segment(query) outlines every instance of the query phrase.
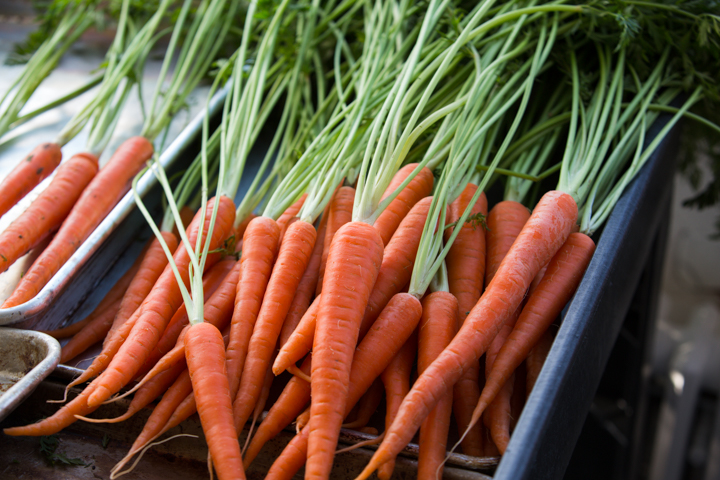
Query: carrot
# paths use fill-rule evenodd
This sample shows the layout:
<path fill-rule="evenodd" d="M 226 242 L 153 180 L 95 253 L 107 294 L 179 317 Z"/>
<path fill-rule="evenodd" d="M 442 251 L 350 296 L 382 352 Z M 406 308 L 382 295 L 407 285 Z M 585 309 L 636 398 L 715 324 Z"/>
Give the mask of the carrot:
<path fill-rule="evenodd" d="M 225 363 L 225 348 L 222 336 L 219 330 L 211 324 L 202 322 L 192 325 L 185 336 L 185 348 L 187 362 L 198 412 L 209 449 L 219 479 L 224 480 L 245 478 L 237 435 L 233 422 L 232 402 Z"/>
<path fill-rule="evenodd" d="M 329 252 L 333 237 L 340 227 L 351 221 L 355 193 L 355 189 L 351 187 L 345 186 L 339 188 L 335 193 L 327 209 L 327 222 L 326 231 L 323 242 L 322 257 L 319 269 L 318 280 L 315 294 L 319 295 L 322 290 L 324 276 Z"/>
<path fill-rule="evenodd" d="M 374 226 L 379 233 L 383 241 L 383 245 L 387 245 L 403 219 L 417 202 L 421 199 L 429 195 L 432 191 L 434 180 L 432 173 L 428 168 L 424 167 L 408 184 L 381 214 L 375 222 Z M 387 197 L 410 175 L 418 164 L 408 164 L 398 171 L 383 195 L 382 200 Z"/>
<path fill-rule="evenodd" d="M 287 384 L 278 398 L 257 430 L 245 452 L 244 465 L 247 469 L 260 452 L 265 443 L 278 434 L 300 414 L 310 400 L 310 383 L 294 375 Z M 300 367 L 305 374 L 309 374 L 311 367 L 311 359 L 309 355 Z"/>
<path fill-rule="evenodd" d="M 237 291 L 231 323 L 230 338 L 227 351 L 228 374 L 231 396 L 234 399 L 240 384 L 240 374 L 243 370 L 248 347 L 275 260 L 278 249 L 280 228 L 275 221 L 267 217 L 256 217 L 249 224 L 243 237 L 243 248 L 240 262 L 241 266 L 240 280 L 237 286 Z"/>
<path fill-rule="evenodd" d="M 316 232 L 313 224 L 299 220 L 292 223 L 288 228 L 284 239 L 280 246 L 277 259 L 272 271 L 253 332 L 249 342 L 247 356 L 242 373 L 239 388 L 233 404 L 233 411 L 236 429 L 240 430 L 252 414 L 264 382 L 264 378 L 269 367 L 271 358 L 275 350 L 279 334 L 300 280 L 305 271 L 316 241 Z"/>
<path fill-rule="evenodd" d="M 0 218 L 6 213 L 44 179 L 51 174 L 60 163 L 62 158 L 61 145 L 54 143 L 44 143 L 38 146 L 15 167 L 5 178 L 0 185 Z"/>
<path fill-rule="evenodd" d="M 317 316 L 322 295 L 316 297 L 312 304 L 306 311 L 297 327 L 280 350 L 275 360 L 273 367 L 273 372 L 278 375 L 297 362 L 305 356 L 312 348 L 315 333 Z"/>
<path fill-rule="evenodd" d="M 329 205 L 322 218 L 318 227 L 315 245 L 306 269 L 299 283 L 281 330 L 279 342 L 280 348 L 286 343 L 308 309 L 317 286 L 322 256 L 324 249 L 323 243 L 326 235 Z"/>
<path fill-rule="evenodd" d="M 553 330 L 548 328 L 535 346 L 530 351 L 526 360 L 526 397 L 530 395 L 532 391 L 552 345 L 554 338 L 554 334 Z"/>
<path fill-rule="evenodd" d="M 330 249 L 317 320 L 316 332 L 314 340 L 311 390 L 312 396 L 308 457 L 306 478 L 328 478 L 343 416 L 343 410 L 347 397 L 351 364 L 362 318 L 369 296 L 378 274 L 383 255 L 382 239 L 374 227 L 360 222 L 349 222 L 336 232 Z"/>
<path fill-rule="evenodd" d="M 495 205 L 490 212 L 487 218 L 488 231 L 487 236 L 487 260 L 485 274 L 485 284 L 489 285 L 497 270 L 526 223 L 530 217 L 530 213 L 526 207 L 518 202 L 510 201 L 504 201 Z"/>
<path fill-rule="evenodd" d="M 388 429 L 392 423 L 396 415 L 402 401 L 409 390 L 410 386 L 410 377 L 416 355 L 418 345 L 416 332 L 414 332 L 399 352 L 393 358 L 391 362 L 383 372 L 381 378 L 385 387 L 386 395 L 386 413 L 385 428 Z M 381 466 L 378 471 L 378 477 L 382 480 L 390 480 L 396 463 L 394 458 Z"/>
<path fill-rule="evenodd" d="M 406 287 L 411 277 L 422 233 L 432 201 L 432 197 L 425 197 L 418 201 L 402 220 L 391 240 L 386 245 L 379 274 L 366 308 L 361 326 L 361 338 L 376 319 L 392 297 Z"/>
<path fill-rule="evenodd" d="M 247 227 L 252 220 L 258 216 L 253 213 L 250 213 L 235 229 L 235 234 L 236 241 L 241 242 L 245 231 Z M 238 251 L 241 249 L 237 249 Z"/>
<path fill-rule="evenodd" d="M 276 221 L 280 229 L 280 233 L 279 242 L 280 243 L 284 237 L 286 231 L 290 224 L 291 219 L 295 218 L 299 212 L 303 205 L 307 197 L 308 193 L 303 193 L 299 199 L 297 200 L 284 211 Z"/>
<path fill-rule="evenodd" d="M 142 261 L 135 276 L 126 290 L 112 325 L 105 339 L 101 353 L 95 358 L 90 366 L 77 378 L 69 384 L 68 388 L 86 381 L 100 374 L 105 369 L 117 352 L 129 334 L 136 320 L 141 313 L 139 307 L 141 303 L 147 295 L 168 262 L 160 244 L 157 240 L 153 239 L 142 258 Z M 175 250 L 177 243 L 177 238 L 172 234 L 165 232 L 163 237 L 171 252 Z"/>
<path fill-rule="evenodd" d="M 102 168 L 82 193 L 52 241 L 24 276 L 12 295 L 4 303 L 2 308 L 8 308 L 24 303 L 34 297 L 57 272 L 117 203 L 128 190 L 132 179 L 153 154 L 153 144 L 143 137 L 132 137 L 124 142 L 115 153 L 106 166 Z"/>
<path fill-rule="evenodd" d="M 243 449 L 244 453 L 253 434 L 254 428 L 260 416 L 264 410 L 269 397 L 274 378 L 275 377 L 270 366 L 267 367 L 262 389 L 260 393 L 253 412 L 251 425 Z M 273 356 L 272 360 L 274 360 Z"/>
<path fill-rule="evenodd" d="M 537 343 L 571 297 L 578 285 L 596 247 L 589 236 L 579 233 L 572 233 L 566 242 L 549 263 L 546 272 L 535 291 L 530 297 L 517 322 L 514 329 L 500 350 L 487 378 L 486 384 L 474 413 L 474 418 L 479 415 L 497 393 L 501 385 L 508 381 L 512 373 L 527 356 L 533 347 Z"/>
<path fill-rule="evenodd" d="M 97 173 L 98 169 L 97 157 L 90 154 L 77 154 L 60 166 L 56 174 L 48 186 L 28 208 L 0 234 L 0 272 L 4 272 L 19 258 L 36 246 L 52 232 L 58 229 L 71 210 L 83 191 Z"/>
<path fill-rule="evenodd" d="M 378 378 L 364 395 L 360 401 L 355 418 L 350 422 L 342 425 L 343 428 L 358 430 L 365 427 L 377 410 L 382 400 L 384 391 L 382 381 Z"/>
<path fill-rule="evenodd" d="M 88 348 L 100 341 L 105 337 L 120 306 L 121 301 L 117 300 L 112 304 L 99 315 L 93 317 L 92 321 L 88 324 L 67 343 L 61 349 L 60 363 L 66 364 L 70 360 L 85 352 Z"/>
<path fill-rule="evenodd" d="M 477 225 L 465 224 L 454 241 L 446 258 L 448 275 L 449 291 L 457 298 L 460 326 L 480 297 L 484 281 L 486 248 L 485 247 L 485 229 Z M 474 408 L 480 395 L 479 374 L 481 365 L 477 362 L 472 364 L 453 388 L 453 413 L 460 432 L 465 431 L 470 422 Z M 458 222 L 477 189 L 476 185 L 469 182 L 459 197 L 449 205 L 446 222 L 451 223 Z M 482 433 L 479 426 L 469 431 L 462 443 L 463 453 L 474 456 L 482 456 Z M 487 215 L 487 201 L 484 192 L 472 208 L 471 215 Z M 445 230 L 446 241 L 454 229 Z"/>
<path fill-rule="evenodd" d="M 143 367 L 138 373 L 138 376 L 144 376 L 157 362 L 162 356 L 174 347 L 182 330 L 188 325 L 188 317 L 185 305 L 182 305 L 175 313 L 168 324 L 154 349 L 150 354 Z M 208 302 L 210 298 L 220 285 L 232 269 L 236 262 L 234 258 L 229 259 L 225 259 L 212 266 L 203 278 L 204 303 Z"/>
<path fill-rule="evenodd" d="M 116 393 L 134 377 L 154 347 L 171 317 L 182 303 L 182 297 L 172 269 L 168 264 L 155 286 L 142 304 L 142 314 L 137 320 L 130 334 L 101 376 L 101 381 L 88 399 L 89 406 L 98 405 Z M 213 208 L 216 201 L 218 206 L 217 217 L 214 230 L 209 236 L 211 250 L 218 248 L 230 233 L 234 219 L 234 203 L 227 197 L 222 196 L 219 200 L 213 198 L 208 204 L 206 214 L 203 220 L 199 211 L 188 230 L 190 243 L 194 243 L 202 220 L 203 236 L 207 234 Z M 188 282 L 188 267 L 190 259 L 185 247 L 181 245 L 174 254 L 173 259 L 184 282 Z M 205 268 L 210 268 L 218 259 L 216 255 L 208 257 Z"/>
<path fill-rule="evenodd" d="M 499 268 L 495 279 L 491 282 L 451 343 L 418 379 L 404 401 L 392 427 L 386 433 L 385 438 L 368 465 L 358 478 L 366 478 L 383 463 L 397 455 L 413 436 L 420 424 L 446 391 L 449 385 L 454 385 L 468 366 L 482 355 L 506 319 L 517 309 L 534 277 L 564 243 L 577 217 L 577 206 L 571 196 L 558 191 L 550 191 L 542 197 L 512 248 Z"/>
<path fill-rule="evenodd" d="M 341 416 L 345 418 L 378 377 L 379 377 L 415 330 L 422 315 L 421 303 L 413 295 L 402 293 L 393 297 L 369 332 L 354 352 L 346 401 Z M 307 435 L 310 442 L 305 444 L 301 439 L 295 444 L 291 443 L 285 448 L 295 455 L 300 455 L 299 459 L 289 459 L 285 451 L 276 462 L 282 464 L 287 461 L 293 466 L 297 465 L 302 466 L 307 451 L 308 466 L 305 474 L 310 470 L 310 463 L 312 448 L 312 432 L 319 429 L 314 423 L 317 418 L 312 416 L 312 404 L 310 422 L 298 436 Z M 325 430 L 326 436 L 334 435 L 334 442 L 330 450 L 330 460 L 324 467 L 329 473 L 340 429 L 338 424 L 336 431 L 330 432 L 322 428 L 326 424 L 321 424 L 320 430 Z M 281 471 L 289 472 L 288 467 L 283 467 Z M 313 396 L 313 404 L 317 400 Z"/>
<path fill-rule="evenodd" d="M 273 463 L 264 480 L 288 480 L 292 479 L 305 462 L 305 456 L 308 449 L 308 443 L 310 428 L 305 427 L 301 430 L 286 446 Z"/>
<path fill-rule="evenodd" d="M 458 300 L 448 292 L 439 291 L 427 295 L 422 302 L 423 311 L 418 336 L 418 373 L 421 374 L 435 359 L 451 341 L 457 328 L 458 318 Z M 444 461 L 452 407 L 452 390 L 449 390 L 430 413 L 423 423 L 420 430 L 418 466 L 418 479 L 434 479 L 442 477 L 442 466 Z"/>
<path fill-rule="evenodd" d="M 186 205 L 185 205 L 180 209 L 179 213 L 184 230 L 189 226 L 196 214 L 196 211 Z M 177 224 L 173 223 L 173 229 L 172 233 L 177 237 L 179 237 L 179 234 Z"/>

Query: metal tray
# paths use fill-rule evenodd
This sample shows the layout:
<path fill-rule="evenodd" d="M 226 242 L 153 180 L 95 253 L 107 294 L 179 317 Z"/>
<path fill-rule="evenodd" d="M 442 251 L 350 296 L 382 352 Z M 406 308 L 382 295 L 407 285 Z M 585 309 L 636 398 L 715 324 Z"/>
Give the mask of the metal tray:
<path fill-rule="evenodd" d="M 0 421 L 9 415 L 56 367 L 60 357 L 60 346 L 58 341 L 48 335 L 39 332 L 6 328 L 0 328 Z"/>
<path fill-rule="evenodd" d="M 0 310 L 0 325 L 16 324 L 22 328 L 31 328 L 36 326 L 46 317 L 63 318 L 74 310 L 88 293 L 94 290 L 113 264 L 126 252 L 137 255 L 137 245 L 130 247 L 144 226 L 145 220 L 135 208 L 132 192 L 128 192 L 67 262 L 39 293 L 34 299 L 15 307 Z M 203 109 L 160 156 L 159 161 L 170 174 L 178 169 L 178 160 L 186 156 L 190 146 L 199 141 L 205 111 Z M 158 182 L 151 173 L 147 172 L 138 182 L 138 190 L 141 196 L 145 198 L 151 211 L 157 211 L 160 204 Z M 209 110 L 212 118 L 219 114 L 226 94 L 224 90 L 214 96 L 210 103 Z M 50 329 L 56 326 L 43 321 L 43 329 Z M 122 231 L 122 235 L 110 235 L 117 230 Z M 8 279 L 6 274 L 4 283 L 18 279 Z M 7 285 L 0 285 L 0 290 L 7 289 Z"/>

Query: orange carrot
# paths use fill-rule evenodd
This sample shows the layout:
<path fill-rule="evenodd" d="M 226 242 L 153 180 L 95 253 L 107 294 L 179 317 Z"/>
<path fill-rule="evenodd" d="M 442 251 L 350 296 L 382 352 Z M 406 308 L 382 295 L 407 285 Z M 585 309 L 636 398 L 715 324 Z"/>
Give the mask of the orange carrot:
<path fill-rule="evenodd" d="M 589 237 L 580 233 L 573 233 L 549 263 L 546 273 L 535 291 L 530 297 L 517 322 L 516 326 L 499 352 L 487 379 L 486 384 L 474 414 L 475 417 L 488 405 L 503 383 L 507 382 L 511 374 L 525 358 L 567 303 L 577 287 L 594 252 L 595 245 Z"/>
<path fill-rule="evenodd" d="M 247 436 L 245 444 L 243 448 L 243 453 L 246 448 L 253 434 L 254 429 L 260 416 L 264 410 L 269 397 L 274 378 L 275 377 L 270 366 L 267 367 L 262 389 L 258 397 L 252 416 L 252 420 L 249 432 Z M 274 360 L 273 356 L 272 360 Z"/>
<path fill-rule="evenodd" d="M 420 171 L 388 206 L 381 214 L 375 222 L 374 226 L 379 233 L 383 241 L 383 245 L 387 245 L 403 219 L 417 202 L 421 199 L 431 194 L 433 186 L 434 180 L 432 173 L 429 169 L 425 167 Z M 398 171 L 383 195 L 382 200 L 387 197 L 410 175 L 418 164 L 408 164 Z"/>
<path fill-rule="evenodd" d="M 485 232 L 483 226 L 477 225 L 465 224 L 453 243 L 446 258 L 448 276 L 449 290 L 458 300 L 460 326 L 481 295 L 485 272 Z M 477 362 L 472 364 L 453 388 L 453 413 L 460 432 L 465 431 L 470 422 L 474 408 L 480 395 L 479 374 L 481 365 Z M 459 197 L 449 205 L 446 222 L 451 223 L 458 222 L 477 189 L 476 185 L 469 182 Z M 473 456 L 481 456 L 483 451 L 481 430 L 478 426 L 467 433 L 462 443 L 463 453 Z M 487 200 L 483 192 L 471 210 L 471 215 L 487 215 Z M 445 231 L 446 241 L 455 229 L 451 228 Z"/>
<path fill-rule="evenodd" d="M 528 398 L 532 391 L 552 345 L 554 338 L 554 333 L 552 328 L 548 328 L 538 342 L 530 351 L 526 360 L 526 395 Z"/>
<path fill-rule="evenodd" d="M 382 400 L 384 391 L 382 381 L 378 378 L 373 383 L 367 392 L 363 396 L 359 402 L 357 412 L 354 419 L 351 422 L 343 424 L 343 428 L 359 430 L 365 427 L 377 410 Z"/>
<path fill-rule="evenodd" d="M 485 284 L 489 285 L 497 270 L 526 223 L 530 217 L 530 213 L 526 207 L 519 203 L 514 201 L 504 201 L 495 205 L 490 212 L 487 218 L 488 231 L 487 236 L 487 258 L 485 274 Z"/>
<path fill-rule="evenodd" d="M 368 465 L 358 478 L 365 479 L 383 463 L 396 456 L 415 434 L 420 424 L 450 386 L 457 382 L 465 369 L 482 355 L 507 318 L 518 308 L 531 282 L 542 266 L 549 261 L 566 240 L 577 217 L 577 206 L 571 196 L 559 191 L 550 191 L 543 196 L 491 282 L 451 343 L 418 379 L 404 401 L 392 426 Z"/>
<path fill-rule="evenodd" d="M 421 374 L 435 359 L 451 341 L 457 328 L 458 318 L 458 301 L 453 295 L 447 292 L 439 291 L 427 295 L 422 302 L 423 311 L 418 336 L 418 373 Z M 444 461 L 452 407 L 452 390 L 449 390 L 429 414 L 420 428 L 418 467 L 418 479 L 434 479 L 442 477 L 442 465 Z"/>
<path fill-rule="evenodd" d="M 351 187 L 345 186 L 339 188 L 335 193 L 327 209 L 327 217 L 328 215 L 326 230 L 323 242 L 322 256 L 319 270 L 317 286 L 315 292 L 317 296 L 321 293 L 328 256 L 333 237 L 340 227 L 351 221 L 355 193 L 355 189 Z"/>
<path fill-rule="evenodd" d="M 133 278 L 124 295 L 110 330 L 105 339 L 101 353 L 95 358 L 90 366 L 81 375 L 68 385 L 68 388 L 86 381 L 100 374 L 105 369 L 122 345 L 129 334 L 136 320 L 141 313 L 139 307 L 164 269 L 168 262 L 167 258 L 159 242 L 154 238 L 143 256 L 137 273 Z M 177 238 L 169 233 L 163 231 L 163 237 L 172 253 L 177 247 Z"/>
<path fill-rule="evenodd" d="M 71 210 L 79 197 L 98 171 L 98 158 L 91 154 L 77 154 L 60 166 L 56 174 L 48 186 L 28 208 L 0 234 L 0 272 L 4 272 L 19 258 L 36 246 L 52 232 L 58 229 Z"/>
<path fill-rule="evenodd" d="M 61 162 L 62 155 L 60 145 L 53 143 L 43 143 L 37 147 L 7 175 L 0 185 L 0 218 L 6 213 L 46 177 L 50 175 Z"/>
<path fill-rule="evenodd" d="M 299 199 L 297 200 L 284 211 L 276 221 L 281 233 L 280 234 L 279 241 L 280 243 L 285 234 L 286 230 L 290 224 L 290 220 L 296 217 L 303 205 L 307 197 L 307 193 L 303 193 Z"/>
<path fill-rule="evenodd" d="M 121 145 L 104 168 L 103 167 L 82 193 L 52 241 L 24 276 L 12 295 L 4 303 L 2 308 L 12 307 L 26 302 L 35 296 L 65 263 L 130 188 L 131 180 L 153 154 L 153 144 L 143 137 L 132 137 Z"/>
<path fill-rule="evenodd" d="M 305 462 L 305 456 L 308 449 L 308 441 L 310 428 L 306 427 L 301 430 L 286 446 L 273 463 L 264 480 L 291 480 L 302 466 Z"/>
<path fill-rule="evenodd" d="M 257 456 L 264 445 L 278 434 L 296 418 L 310 400 L 310 383 L 294 375 L 287 384 L 261 424 L 245 452 L 244 463 L 246 470 Z M 302 372 L 309 375 L 311 367 L 311 359 L 309 355 L 300 367 Z"/>
<path fill-rule="evenodd" d="M 312 396 L 308 457 L 306 478 L 328 478 L 343 416 L 343 411 L 347 396 L 351 363 L 358 338 L 360 324 L 370 293 L 375 282 L 382 262 L 383 248 L 382 238 L 372 226 L 359 222 L 349 222 L 336 232 L 330 249 L 317 320 L 316 331 L 314 340 L 311 390 Z"/>
<path fill-rule="evenodd" d="M 245 478 L 236 430 L 233 425 L 232 398 L 231 400 L 225 361 L 225 348 L 221 332 L 213 325 L 203 322 L 191 326 L 185 336 L 185 348 L 188 367 L 190 374 L 198 412 L 214 466 L 220 480 L 241 479 Z"/>
<path fill-rule="evenodd" d="M 275 360 L 273 367 L 273 372 L 278 375 L 297 362 L 305 356 L 312 348 L 315 332 L 317 315 L 322 295 L 319 295 L 313 302 L 310 307 L 306 311 L 297 327 L 287 341 L 281 348 Z"/>
<path fill-rule="evenodd" d="M 142 314 L 137 320 L 130 334 L 108 366 L 100 377 L 101 381 L 88 399 L 88 404 L 92 406 L 100 404 L 116 393 L 135 376 L 156 344 L 170 319 L 182 302 L 182 297 L 172 269 L 168 264 L 153 289 L 142 304 Z M 233 201 L 223 196 L 219 199 L 212 199 L 208 204 L 205 219 L 201 218 L 202 211 L 198 213 L 188 229 L 189 240 L 193 245 L 201 227 L 210 244 L 210 250 L 218 248 L 231 233 L 235 211 Z M 190 259 L 185 247 L 181 245 L 174 254 L 173 259 L 184 282 L 188 283 L 188 267 Z M 218 208 L 214 230 L 208 234 L 213 209 L 216 202 Z M 209 268 L 220 259 L 215 255 L 207 257 L 206 268 Z"/>
<path fill-rule="evenodd" d="M 391 362 L 383 372 L 381 378 L 385 387 L 386 395 L 386 413 L 385 428 L 388 429 L 392 423 L 396 415 L 402 401 L 409 391 L 410 385 L 410 377 L 416 355 L 418 343 L 417 334 L 415 331 L 399 352 L 393 358 Z M 394 458 L 381 466 L 378 472 L 378 477 L 382 480 L 390 480 L 396 463 Z"/>
<path fill-rule="evenodd" d="M 66 364 L 70 360 L 85 352 L 88 348 L 100 341 L 105 337 L 120 306 L 121 301 L 117 300 L 112 304 L 99 315 L 94 317 L 92 321 L 88 324 L 66 344 L 61 349 L 60 363 Z"/>
<path fill-rule="evenodd" d="M 233 411 L 236 429 L 240 430 L 252 414 L 263 385 L 265 376 L 277 343 L 278 337 L 301 277 L 305 271 L 316 241 L 316 231 L 312 224 L 298 219 L 288 227 L 285 237 L 280 246 L 277 259 L 272 271 L 253 332 L 249 343 L 247 356 L 242 373 L 239 388 L 233 404 Z"/>

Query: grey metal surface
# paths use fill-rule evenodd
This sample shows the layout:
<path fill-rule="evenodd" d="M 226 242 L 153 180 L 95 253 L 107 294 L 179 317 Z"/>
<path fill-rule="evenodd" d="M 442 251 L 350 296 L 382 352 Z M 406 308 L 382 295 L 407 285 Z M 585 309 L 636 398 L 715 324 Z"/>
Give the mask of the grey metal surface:
<path fill-rule="evenodd" d="M 6 328 L 0 328 L 0 421 L 9 414 L 49 375 L 58 364 L 60 356 L 60 346 L 57 340 L 45 334 L 35 331 Z"/>

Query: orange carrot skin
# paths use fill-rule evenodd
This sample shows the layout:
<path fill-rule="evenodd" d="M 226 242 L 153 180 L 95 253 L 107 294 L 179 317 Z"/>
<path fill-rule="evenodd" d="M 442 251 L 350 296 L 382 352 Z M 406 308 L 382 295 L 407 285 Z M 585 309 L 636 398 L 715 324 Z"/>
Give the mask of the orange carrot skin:
<path fill-rule="evenodd" d="M 408 184 L 406 188 L 395 198 L 381 214 L 375 222 L 374 226 L 381 236 L 384 245 L 387 245 L 403 219 L 409 212 L 414 205 L 421 199 L 431 194 L 433 186 L 434 180 L 432 173 L 428 168 L 424 167 Z M 383 199 L 391 195 L 396 188 L 410 175 L 418 164 L 408 164 L 399 170 L 392 180 L 390 185 L 383 195 Z"/>
<path fill-rule="evenodd" d="M 56 235 L 48 246 L 33 264 L 13 293 L 3 304 L 3 309 L 24 303 L 37 295 L 37 294 L 57 272 L 130 188 L 132 178 L 139 172 L 153 153 L 153 144 L 143 137 L 132 137 L 121 145 L 104 168 L 96 175 L 80 196 Z"/>
<path fill-rule="evenodd" d="M 264 480 L 291 480 L 305 463 L 305 456 L 308 449 L 309 432 L 310 428 L 305 426 L 286 446 L 273 463 Z"/>
<path fill-rule="evenodd" d="M 502 384 L 508 381 L 510 375 L 526 357 L 570 299 L 581 280 L 594 252 L 595 246 L 593 241 L 586 235 L 579 233 L 572 233 L 562 247 L 549 263 L 545 275 L 523 309 L 514 329 L 500 350 L 489 374 L 487 382 L 476 411 L 489 403 L 498 387 L 498 382 Z"/>
<path fill-rule="evenodd" d="M 203 429 L 218 477 L 222 480 L 239 479 L 245 478 L 237 435 L 232 420 L 232 405 L 225 363 L 225 346 L 220 331 L 212 325 L 204 322 L 191 326 L 185 336 L 186 357 L 198 411 Z"/>
<path fill-rule="evenodd" d="M 277 376 L 287 369 L 290 365 L 294 364 L 304 357 L 312 348 L 315 333 L 317 316 L 322 295 L 319 295 L 312 303 L 303 316 L 299 324 L 286 343 L 281 348 L 275 360 L 273 367 L 273 371 Z"/>
<path fill-rule="evenodd" d="M 399 352 L 393 358 L 391 362 L 383 372 L 381 378 L 385 387 L 386 395 L 386 415 L 385 426 L 386 430 L 390 427 L 399 409 L 401 403 L 409 391 L 410 387 L 410 376 L 416 356 L 418 344 L 417 334 L 415 331 Z M 378 470 L 377 475 L 382 480 L 390 480 L 396 463 L 394 458 L 381 466 Z"/>
<path fill-rule="evenodd" d="M 376 230 L 368 224 L 357 222 L 350 222 L 339 229 L 336 233 L 330 249 L 317 321 L 313 352 L 311 414 L 306 478 L 328 478 L 344 414 L 344 408 L 348 392 L 350 368 L 362 318 L 369 296 L 378 274 L 383 256 L 383 246 L 382 239 Z"/>
<path fill-rule="evenodd" d="M 446 258 L 448 274 L 449 291 L 457 298 L 460 326 L 480 297 L 484 281 L 486 249 L 484 228 L 479 225 L 464 224 L 454 242 Z M 480 367 L 479 362 L 471 365 L 454 387 L 453 394 L 453 411 L 459 432 L 464 432 L 470 423 L 474 408 L 480 395 L 479 375 Z M 459 197 L 449 206 L 447 222 L 452 223 L 458 221 L 477 190 L 476 185 L 469 182 Z M 482 456 L 482 433 L 479 426 L 467 433 L 461 445 L 464 453 L 473 456 Z M 487 197 L 482 193 L 471 210 L 471 215 L 481 214 L 487 215 Z M 444 234 L 447 241 L 454 229 L 447 229 Z"/>
<path fill-rule="evenodd" d="M 531 349 L 526 360 L 526 397 L 529 397 L 532 391 L 552 345 L 554 338 L 554 333 L 552 329 L 547 329 L 536 345 Z"/>
<path fill-rule="evenodd" d="M 0 234 L 0 272 L 4 272 L 20 257 L 36 246 L 52 232 L 58 229 L 71 210 L 83 191 L 98 171 L 98 158 L 91 154 L 77 154 L 61 166 L 48 186 L 28 208 Z"/>
<path fill-rule="evenodd" d="M 451 343 L 418 379 L 404 401 L 393 425 L 369 464 L 358 478 L 367 478 L 379 465 L 392 458 L 408 443 L 430 411 L 437 403 L 450 385 L 454 385 L 468 366 L 482 355 L 506 319 L 518 308 L 531 282 L 540 269 L 560 248 L 569 235 L 577 216 L 577 206 L 571 196 L 559 191 L 550 191 L 542 197 L 512 248 L 501 264 L 495 277 L 465 321 L 461 329 Z"/>
<path fill-rule="evenodd" d="M 402 220 L 391 240 L 386 245 L 379 274 L 370 296 L 361 325 L 361 339 L 392 297 L 401 291 L 407 285 L 411 278 L 420 240 L 433 197 L 425 197 L 418 201 Z"/>
<path fill-rule="evenodd" d="M 240 375 L 243 370 L 249 342 L 259 313 L 277 253 L 279 244 L 280 228 L 275 221 L 267 217 L 256 217 L 249 224 L 244 234 L 242 256 L 240 261 L 241 267 L 240 280 L 237 286 L 237 291 L 231 323 L 230 338 L 227 350 L 228 376 L 230 383 L 231 398 L 235 399 L 240 383 Z"/>
<path fill-rule="evenodd" d="M 352 212 L 355 194 L 355 189 L 347 186 L 343 186 L 336 191 L 327 209 L 327 222 L 326 231 L 323 242 L 322 256 L 319 271 L 317 287 L 315 292 L 318 296 L 321 292 L 331 243 L 335 234 L 342 226 L 351 221 L 352 217 Z"/>
<path fill-rule="evenodd" d="M 487 222 L 488 227 L 487 240 L 487 260 L 485 274 L 485 284 L 489 285 L 497 270 L 526 223 L 530 217 L 530 213 L 526 207 L 518 202 L 510 201 L 504 201 L 495 205 L 488 215 Z"/>
<path fill-rule="evenodd" d="M 422 302 L 423 311 L 418 336 L 418 372 L 422 373 L 451 341 L 456 331 L 458 320 L 458 301 L 451 293 L 439 291 L 427 295 Z M 442 476 L 442 466 L 446 453 L 446 447 L 452 408 L 452 390 L 449 390 L 430 413 L 423 423 L 420 429 L 418 468 L 418 479 L 424 479 L 431 480 Z"/>
<path fill-rule="evenodd" d="M 284 345 L 300 322 L 311 303 L 312 298 L 315 293 L 318 282 L 320 266 L 324 249 L 324 240 L 326 235 L 328 215 L 327 214 L 328 207 L 326 207 L 326 211 L 321 220 L 317 232 L 315 245 L 306 269 L 301 279 L 282 327 L 279 342 L 280 348 Z"/>
<path fill-rule="evenodd" d="M 287 314 L 301 278 L 305 271 L 316 242 L 316 232 L 313 224 L 299 220 L 290 225 L 280 246 L 278 257 L 272 271 L 253 332 L 249 343 L 247 356 L 242 373 L 238 392 L 233 403 L 233 411 L 236 429 L 240 430 L 250 417 L 263 387 L 264 379 L 274 352 L 283 322 Z"/>
<path fill-rule="evenodd" d="M 100 374 L 109 364 L 125 341 L 141 312 L 139 307 L 168 263 L 166 255 L 157 239 L 153 239 L 142 258 L 136 274 L 133 278 L 124 295 L 112 325 L 104 340 L 101 353 L 95 358 L 90 366 L 77 378 L 70 383 L 71 386 L 82 383 Z M 161 232 L 171 252 L 174 252 L 177 246 L 177 238 L 169 232 Z"/>
<path fill-rule="evenodd" d="M 62 347 L 61 352 L 60 363 L 65 363 L 83 353 L 90 347 L 104 338 L 112 325 L 112 322 L 120 306 L 120 300 L 117 300 L 101 314 L 97 316 L 66 344 Z"/>
<path fill-rule="evenodd" d="M 245 452 L 244 463 L 246 470 L 260 452 L 265 443 L 276 436 L 300 414 L 310 400 L 310 384 L 301 378 L 293 376 L 285 387 L 275 403 L 269 410 L 268 414 L 258 428 Z M 309 355 L 299 369 L 309 375 L 311 367 L 311 358 Z"/>
<path fill-rule="evenodd" d="M 308 193 L 303 193 L 299 199 L 297 200 L 284 211 L 276 221 L 279 228 L 281 232 L 279 237 L 281 241 L 284 236 L 286 230 L 290 224 L 290 220 L 297 216 L 303 205 L 307 197 Z"/>
<path fill-rule="evenodd" d="M 55 143 L 43 143 L 37 147 L 16 166 L 0 185 L 0 218 L 6 213 L 44 179 L 51 174 L 60 163 L 62 158 L 61 147 Z"/>
<path fill-rule="evenodd" d="M 136 322 L 130 334 L 106 369 L 100 377 L 102 381 L 88 399 L 89 405 L 98 405 L 117 392 L 135 376 L 154 347 L 172 316 L 182 303 L 180 290 L 172 270 L 168 264 L 153 289 L 142 304 L 142 314 Z M 226 196 L 219 199 L 212 199 L 208 204 L 205 219 L 201 218 L 202 212 L 198 213 L 188 229 L 188 238 L 193 245 L 201 227 L 208 233 L 215 201 L 218 209 L 214 230 L 209 234 L 210 250 L 220 247 L 232 230 L 235 211 L 233 202 Z M 185 247 L 180 245 L 173 257 L 183 281 L 187 284 L 190 259 Z M 220 259 L 215 254 L 207 259 L 206 268 L 209 268 Z"/>

